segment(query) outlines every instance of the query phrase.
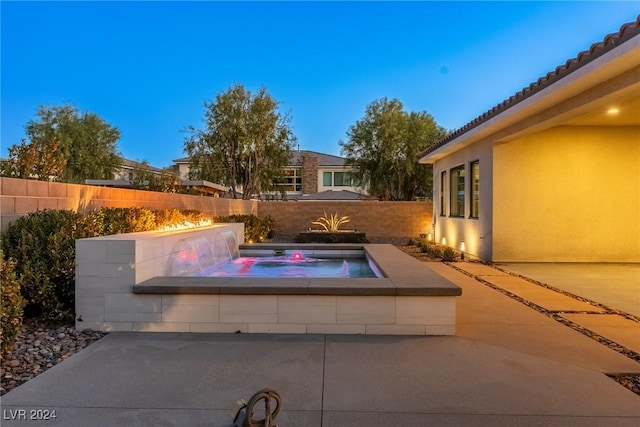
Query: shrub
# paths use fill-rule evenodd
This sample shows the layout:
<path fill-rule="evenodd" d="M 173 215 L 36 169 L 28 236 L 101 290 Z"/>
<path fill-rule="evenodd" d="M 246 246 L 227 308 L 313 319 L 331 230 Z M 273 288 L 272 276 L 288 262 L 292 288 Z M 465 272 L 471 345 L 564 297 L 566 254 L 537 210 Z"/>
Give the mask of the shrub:
<path fill-rule="evenodd" d="M 99 211 L 103 217 L 103 230 L 102 235 L 108 235 L 157 230 L 155 213 L 145 208 L 131 207 L 133 208 L 104 208 Z"/>
<path fill-rule="evenodd" d="M 183 224 L 187 222 L 187 218 L 180 210 L 174 209 L 166 209 L 164 210 L 154 211 L 155 217 L 155 227 L 158 229 L 175 224 Z"/>
<path fill-rule="evenodd" d="M 297 243 L 308 243 L 308 240 L 305 235 L 299 234 L 294 237 L 294 242 Z"/>
<path fill-rule="evenodd" d="M 452 262 L 456 261 L 457 255 L 457 251 L 454 249 L 450 247 L 445 247 L 442 251 L 440 255 L 440 257 L 443 261 L 448 262 Z"/>
<path fill-rule="evenodd" d="M 255 215 L 233 215 L 229 216 L 217 217 L 215 222 L 224 223 L 245 223 L 244 232 L 245 242 L 262 242 L 269 238 L 273 237 L 273 230 L 275 222 L 271 216 L 268 216 L 261 218 Z"/>
<path fill-rule="evenodd" d="M 7 258 L 15 259 L 15 272 L 21 283 L 21 293 L 26 303 L 24 311 L 26 317 L 34 318 L 38 317 L 48 321 L 67 321 L 73 319 L 75 272 L 75 239 L 93 236 L 95 223 L 90 221 L 86 227 L 82 215 L 72 211 L 56 210 L 44 210 L 31 213 L 16 220 L 2 236 L 2 247 Z"/>
<path fill-rule="evenodd" d="M 15 270 L 15 261 L 11 260 L 5 260 L 4 256 L 4 252 L 0 249 L 0 284 L 1 288 L 0 303 L 0 351 L 3 355 L 11 348 L 15 340 L 21 329 L 23 310 L 25 303 L 20 291 L 20 284 L 16 277 Z"/>

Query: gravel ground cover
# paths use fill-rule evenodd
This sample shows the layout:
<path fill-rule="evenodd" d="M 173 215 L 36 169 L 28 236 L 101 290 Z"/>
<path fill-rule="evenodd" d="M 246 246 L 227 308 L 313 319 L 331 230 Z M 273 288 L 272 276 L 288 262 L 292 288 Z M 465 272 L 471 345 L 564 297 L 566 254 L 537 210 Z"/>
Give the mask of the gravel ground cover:
<path fill-rule="evenodd" d="M 107 334 L 95 331 L 78 331 L 69 326 L 55 327 L 39 326 L 30 322 L 23 324 L 22 332 L 18 336 L 12 350 L 6 354 L 0 362 L 0 396 L 31 379 L 83 349 Z"/>

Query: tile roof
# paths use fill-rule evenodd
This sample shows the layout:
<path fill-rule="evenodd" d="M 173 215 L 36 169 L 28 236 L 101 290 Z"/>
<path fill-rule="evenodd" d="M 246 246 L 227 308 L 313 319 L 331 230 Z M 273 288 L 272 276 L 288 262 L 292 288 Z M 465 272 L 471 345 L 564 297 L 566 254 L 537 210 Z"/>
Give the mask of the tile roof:
<path fill-rule="evenodd" d="M 544 89 L 591 62 L 597 58 L 619 46 L 634 37 L 640 34 L 640 15 L 637 16 L 636 21 L 624 24 L 617 33 L 608 34 L 602 42 L 592 44 L 588 50 L 580 52 L 576 57 L 568 60 L 563 64 L 515 94 L 460 128 L 454 131 L 447 136 L 417 155 L 419 159 L 452 141 L 462 135 Z"/>
<path fill-rule="evenodd" d="M 302 164 L 302 157 L 305 155 L 309 155 L 318 158 L 318 166 L 344 166 L 345 162 L 345 159 L 341 157 L 307 150 L 294 150 L 291 153 L 290 165 L 295 165 Z"/>

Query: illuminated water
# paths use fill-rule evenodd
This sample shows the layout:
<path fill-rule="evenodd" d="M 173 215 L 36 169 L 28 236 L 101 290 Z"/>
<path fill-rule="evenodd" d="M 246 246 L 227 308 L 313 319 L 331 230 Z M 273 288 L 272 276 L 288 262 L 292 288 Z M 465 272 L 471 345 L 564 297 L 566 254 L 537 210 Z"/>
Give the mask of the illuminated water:
<path fill-rule="evenodd" d="M 263 277 L 267 278 L 280 277 L 288 278 L 297 277 L 320 278 L 374 278 L 383 276 L 377 270 L 375 264 L 371 264 L 362 251 L 361 256 L 356 255 L 345 258 L 323 258 L 306 257 L 299 251 L 290 252 L 282 256 L 275 250 L 276 255 L 264 257 L 260 256 L 241 257 L 238 243 L 232 231 L 205 236 L 190 237 L 179 240 L 174 246 L 168 264 L 168 276 L 216 277 Z"/>
<path fill-rule="evenodd" d="M 288 278 L 295 277 L 318 278 L 373 278 L 378 277 L 365 258 L 348 258 L 344 259 L 328 258 L 312 258 L 304 257 L 297 252 L 291 256 L 269 257 L 242 257 L 213 266 L 203 271 L 203 276 L 216 277 L 284 277 Z"/>

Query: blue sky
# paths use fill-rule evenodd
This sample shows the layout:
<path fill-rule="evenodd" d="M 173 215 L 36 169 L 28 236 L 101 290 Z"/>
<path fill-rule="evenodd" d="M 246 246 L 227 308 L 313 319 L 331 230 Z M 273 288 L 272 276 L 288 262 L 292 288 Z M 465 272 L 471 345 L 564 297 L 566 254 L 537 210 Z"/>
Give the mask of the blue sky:
<path fill-rule="evenodd" d="M 281 103 L 280 110 L 291 114 L 293 131 L 301 148 L 340 155 L 339 140 L 345 139 L 348 127 L 363 117 L 367 104 L 382 97 L 398 98 L 408 111 L 428 111 L 443 128 L 457 129 L 605 37 L 640 15 L 639 1 L 616 2 L 148 2 L 0 2 L 1 10 L 1 157 L 7 157 L 7 148 L 24 137 L 24 128 L 40 105 L 74 104 L 79 110 L 94 112 L 122 132 L 117 148 L 127 159 L 146 160 L 156 167 L 168 166 L 174 158 L 183 157 L 184 127 L 202 127 L 204 103 L 238 82 L 254 92 L 262 85 Z"/>

